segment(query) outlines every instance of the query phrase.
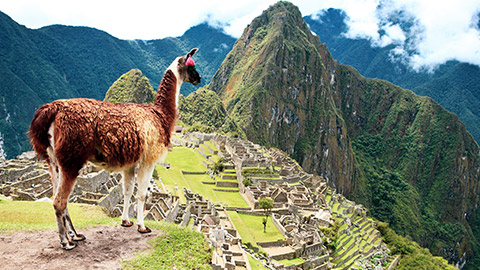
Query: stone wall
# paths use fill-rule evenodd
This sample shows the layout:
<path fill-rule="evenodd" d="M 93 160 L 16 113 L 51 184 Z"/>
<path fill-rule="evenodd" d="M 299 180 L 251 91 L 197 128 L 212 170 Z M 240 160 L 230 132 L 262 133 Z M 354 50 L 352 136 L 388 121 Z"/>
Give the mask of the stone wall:
<path fill-rule="evenodd" d="M 95 173 L 91 173 L 86 175 L 80 176 L 78 176 L 74 190 L 71 194 L 78 195 L 82 194 L 82 190 L 87 190 L 93 192 L 99 192 L 104 184 L 108 182 L 110 175 L 109 171 L 104 170 L 99 171 L 101 172 Z"/>
<path fill-rule="evenodd" d="M 114 208 L 123 200 L 123 194 L 122 189 L 120 185 L 116 185 L 110 192 L 110 193 L 105 196 L 98 204 L 99 205 L 106 208 L 110 213 L 113 212 Z"/>
<path fill-rule="evenodd" d="M 172 209 L 168 213 L 166 218 L 165 219 L 166 222 L 171 222 L 172 224 L 175 220 L 175 219 L 177 216 L 180 209 L 180 202 L 177 200 L 174 205 Z"/>
<path fill-rule="evenodd" d="M 216 186 L 219 187 L 238 187 L 238 183 L 237 182 L 223 181 L 216 181 Z"/>

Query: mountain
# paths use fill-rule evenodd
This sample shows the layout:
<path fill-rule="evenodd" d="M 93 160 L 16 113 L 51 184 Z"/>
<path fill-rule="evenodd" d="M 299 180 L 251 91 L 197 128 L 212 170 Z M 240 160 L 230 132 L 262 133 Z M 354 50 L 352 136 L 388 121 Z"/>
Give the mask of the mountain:
<path fill-rule="evenodd" d="M 133 69 L 128 72 L 124 74 L 118 79 L 113 83 L 106 93 L 104 101 L 115 103 L 128 102 L 143 104 L 153 103 L 155 98 L 156 94 L 153 89 L 149 82 L 148 78 L 145 77 L 139 69 Z"/>
<path fill-rule="evenodd" d="M 248 139 L 263 145 L 277 147 L 295 158 L 305 170 L 322 175 L 338 192 L 367 206 L 375 218 L 388 222 L 396 231 L 413 238 L 423 246 L 461 266 L 466 262 L 474 262 L 478 257 L 479 219 L 476 214 L 479 191 L 480 162 L 479 147 L 455 114 L 449 112 L 430 98 L 417 95 L 383 80 L 364 78 L 356 69 L 338 63 L 318 37 L 313 35 L 296 7 L 288 2 L 278 2 L 252 21 L 237 41 L 208 86 L 220 96 L 228 114 L 244 132 Z"/>
<path fill-rule="evenodd" d="M 183 55 L 195 46 L 200 49 L 195 57 L 197 68 L 203 77 L 201 86 L 209 81 L 234 43 L 235 39 L 225 34 L 220 29 L 214 28 L 205 23 L 192 27 L 180 37 L 151 40 L 120 40 L 102 31 L 91 28 L 54 25 L 32 30 L 18 24 L 5 14 L 0 11 L 0 71 L 3 75 L 0 87 L 0 152 L 10 158 L 32 148 L 25 134 L 35 111 L 40 105 L 58 99 L 80 97 L 103 99 L 106 91 L 113 82 L 121 75 L 132 69 L 140 69 L 154 86 L 158 86 L 166 68 L 179 55 Z M 186 84 L 182 88 L 182 94 L 187 95 L 197 88 Z"/>
<path fill-rule="evenodd" d="M 349 30 L 345 22 L 349 18 L 342 10 L 330 8 L 315 16 L 305 16 L 304 18 L 311 30 L 319 36 L 321 41 L 326 43 L 332 54 L 340 63 L 353 66 L 363 75 L 369 78 L 378 78 L 387 80 L 404 88 L 410 89 L 419 95 L 431 97 L 448 110 L 456 113 L 476 140 L 480 142 L 480 66 L 454 61 L 450 61 L 441 65 L 432 72 L 424 71 L 415 71 L 402 61 L 392 60 L 392 51 L 395 47 L 391 45 L 384 47 L 373 47 L 368 39 L 355 39 L 347 38 L 344 34 Z M 390 23 L 398 23 L 408 33 L 408 22 L 395 21 L 392 17 Z"/>

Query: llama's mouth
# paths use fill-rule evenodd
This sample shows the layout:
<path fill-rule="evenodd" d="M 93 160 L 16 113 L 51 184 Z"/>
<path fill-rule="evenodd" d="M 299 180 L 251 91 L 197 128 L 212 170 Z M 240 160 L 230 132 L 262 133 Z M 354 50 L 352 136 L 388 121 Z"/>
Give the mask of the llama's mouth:
<path fill-rule="evenodd" d="M 191 83 L 196 86 L 197 85 L 200 83 L 200 80 L 200 79 L 193 82 Z"/>

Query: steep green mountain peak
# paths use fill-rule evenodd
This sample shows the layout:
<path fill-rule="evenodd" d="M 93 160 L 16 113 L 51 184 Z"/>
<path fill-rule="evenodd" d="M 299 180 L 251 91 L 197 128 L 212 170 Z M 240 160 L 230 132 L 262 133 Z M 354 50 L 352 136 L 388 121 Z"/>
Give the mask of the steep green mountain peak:
<path fill-rule="evenodd" d="M 155 97 L 155 93 L 147 78 L 143 76 L 141 71 L 137 69 L 133 69 L 128 72 L 124 74 L 118 79 L 113 84 L 108 90 L 105 96 L 105 101 L 114 102 L 114 103 L 127 102 L 140 103 L 142 104 L 153 103 Z"/>
<path fill-rule="evenodd" d="M 350 182 L 354 172 L 351 146 L 346 135 L 347 129 L 336 104 L 334 95 L 336 62 L 332 59 L 328 51 L 316 36 L 312 35 L 302 18 L 298 8 L 287 2 L 278 2 L 253 20 L 238 40 L 213 78 L 209 87 L 218 93 L 226 106 L 227 111 L 243 130 L 249 139 L 261 144 L 278 147 L 290 154 L 307 170 L 317 172 L 338 185 L 342 192 L 350 193 L 355 188 L 344 183 Z"/>

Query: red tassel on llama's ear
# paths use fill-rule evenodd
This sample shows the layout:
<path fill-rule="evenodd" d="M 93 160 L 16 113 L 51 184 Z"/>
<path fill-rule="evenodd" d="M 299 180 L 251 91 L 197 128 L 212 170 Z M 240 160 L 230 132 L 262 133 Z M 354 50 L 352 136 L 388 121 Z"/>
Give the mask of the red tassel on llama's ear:
<path fill-rule="evenodd" d="M 193 57 L 188 57 L 188 58 L 185 65 L 188 67 L 194 67 L 195 65 L 195 63 L 193 59 L 191 58 Z"/>

